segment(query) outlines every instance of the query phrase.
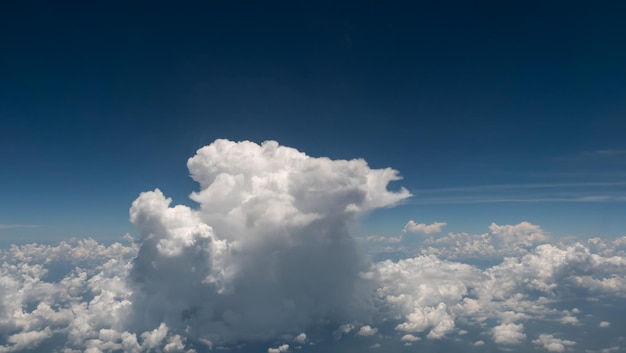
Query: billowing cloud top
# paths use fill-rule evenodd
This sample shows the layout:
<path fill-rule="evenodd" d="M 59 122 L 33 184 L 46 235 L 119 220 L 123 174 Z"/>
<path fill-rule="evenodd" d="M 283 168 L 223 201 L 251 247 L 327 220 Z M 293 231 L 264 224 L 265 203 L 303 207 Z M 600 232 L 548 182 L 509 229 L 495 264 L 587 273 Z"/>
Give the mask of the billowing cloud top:
<path fill-rule="evenodd" d="M 192 178 L 200 184 L 202 190 L 192 194 L 191 198 L 199 203 L 206 220 L 216 215 L 228 215 L 248 226 L 258 222 L 275 227 L 275 223 L 303 224 L 322 217 L 363 211 L 392 205 L 410 196 L 409 192 L 403 188 L 397 193 L 386 190 L 389 182 L 401 179 L 394 169 L 370 169 L 363 159 L 345 160 L 333 160 L 326 158 L 313 158 L 292 148 L 281 146 L 276 141 L 267 141 L 259 145 L 250 141 L 238 142 L 218 140 L 200 149 L 187 163 Z"/>

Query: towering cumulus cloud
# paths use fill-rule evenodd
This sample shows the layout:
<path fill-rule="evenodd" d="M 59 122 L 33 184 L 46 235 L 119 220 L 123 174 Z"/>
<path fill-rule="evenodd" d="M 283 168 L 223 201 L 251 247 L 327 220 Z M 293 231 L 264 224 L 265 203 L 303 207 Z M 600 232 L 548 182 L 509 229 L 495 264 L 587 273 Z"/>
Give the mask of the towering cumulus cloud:
<path fill-rule="evenodd" d="M 224 343 L 253 339 L 270 339 L 280 334 L 298 334 L 315 323 L 366 320 L 371 308 L 372 284 L 360 276 L 370 267 L 348 232 L 349 223 L 358 215 L 373 209 L 393 205 L 410 196 L 408 190 L 388 191 L 389 182 L 400 179 L 394 169 L 371 169 L 364 160 L 333 160 L 326 158 L 315 158 L 272 141 L 261 143 L 219 140 L 202 148 L 187 163 L 192 178 L 200 184 L 200 190 L 190 195 L 200 206 L 196 209 L 181 205 L 173 206 L 159 189 L 143 193 L 132 203 L 130 221 L 141 231 L 140 248 L 129 275 L 129 285 L 132 289 L 133 326 L 149 331 L 162 322 L 175 331 L 184 332 L 197 340 Z"/>

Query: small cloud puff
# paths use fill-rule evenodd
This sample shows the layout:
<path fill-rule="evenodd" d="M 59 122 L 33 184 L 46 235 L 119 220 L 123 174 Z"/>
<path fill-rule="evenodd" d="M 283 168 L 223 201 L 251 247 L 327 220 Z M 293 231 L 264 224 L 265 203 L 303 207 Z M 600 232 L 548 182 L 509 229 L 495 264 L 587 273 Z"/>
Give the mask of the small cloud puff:
<path fill-rule="evenodd" d="M 339 339 L 344 335 L 348 334 L 349 333 L 355 329 L 355 326 L 352 324 L 342 324 L 335 330 L 332 333 L 335 338 L 335 339 Z"/>
<path fill-rule="evenodd" d="M 307 337 L 306 333 L 301 333 L 295 337 L 294 340 L 294 341 L 298 343 L 303 344 L 307 342 Z"/>
<path fill-rule="evenodd" d="M 358 336 L 370 336 L 375 335 L 378 331 L 378 329 L 377 328 L 373 328 L 368 325 L 365 325 L 364 327 L 363 325 L 357 333 Z"/>
<path fill-rule="evenodd" d="M 579 321 L 577 317 L 569 315 L 565 315 L 567 316 L 562 317 L 560 321 L 561 323 L 566 324 L 576 325 L 579 324 Z"/>
<path fill-rule="evenodd" d="M 411 334 L 407 334 L 401 337 L 401 339 L 402 342 L 416 342 L 420 340 L 420 337 L 417 337 Z"/>
<path fill-rule="evenodd" d="M 289 345 L 287 344 L 283 344 L 278 347 L 274 348 L 268 348 L 268 353 L 280 353 L 289 352 Z"/>
<path fill-rule="evenodd" d="M 491 331 L 494 342 L 500 344 L 512 345 L 521 343 L 526 337 L 524 333 L 524 328 L 523 324 L 505 323 L 498 326 L 494 327 Z"/>
<path fill-rule="evenodd" d="M 423 223 L 417 224 L 414 220 L 410 220 L 403 229 L 403 233 L 409 232 L 414 233 L 420 233 L 429 235 L 430 234 L 439 233 L 443 227 L 447 225 L 447 223 L 441 222 L 436 222 L 428 225 Z"/>
<path fill-rule="evenodd" d="M 540 346 L 550 352 L 555 352 L 560 353 L 565 351 L 567 347 L 575 346 L 576 342 L 568 340 L 564 340 L 556 338 L 552 335 L 542 334 L 538 338 L 531 342 L 536 345 Z"/>

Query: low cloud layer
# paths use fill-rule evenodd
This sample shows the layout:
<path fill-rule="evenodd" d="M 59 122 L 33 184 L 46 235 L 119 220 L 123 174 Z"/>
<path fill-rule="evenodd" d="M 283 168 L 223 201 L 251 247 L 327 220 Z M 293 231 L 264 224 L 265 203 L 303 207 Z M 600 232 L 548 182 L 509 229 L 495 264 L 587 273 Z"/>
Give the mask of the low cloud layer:
<path fill-rule="evenodd" d="M 619 303 L 626 299 L 626 237 L 612 240 L 597 238 L 567 242 L 555 241 L 540 226 L 527 222 L 510 225 L 491 224 L 487 233 L 477 235 L 451 233 L 436 235 L 446 223 L 421 224 L 411 220 L 404 230 L 426 234 L 412 255 L 399 259 L 372 262 L 348 231 L 359 216 L 377 208 L 393 206 L 410 196 L 407 190 L 389 191 L 388 184 L 400 178 L 393 169 L 370 169 L 364 160 L 334 160 L 312 157 L 270 141 L 260 144 L 219 140 L 201 149 L 188 162 L 189 171 L 201 188 L 190 196 L 199 207 L 175 205 L 159 189 L 141 194 L 131 205 L 130 219 L 140 232 L 140 238 L 107 245 L 91 240 L 74 240 L 54 245 L 11 246 L 0 253 L 0 352 L 40 351 L 53 352 L 205 352 L 221 349 L 252 352 L 336 352 L 376 348 L 387 351 L 433 350 L 438 346 L 450 350 L 538 350 L 550 352 L 624 350 L 623 339 L 615 328 L 625 324 Z M 388 245 L 404 246 L 402 236 Z M 493 263 L 477 264 L 473 260 L 487 258 Z"/>
<path fill-rule="evenodd" d="M 548 242 L 550 238 L 549 234 L 543 230 L 540 226 L 532 224 L 528 222 L 522 222 L 515 225 L 499 225 L 493 222 L 489 227 L 489 232 L 478 235 L 463 233 L 450 233 L 444 236 L 429 236 L 424 242 L 423 252 L 432 254 L 449 259 L 467 260 L 476 259 L 484 260 L 489 259 L 501 259 L 506 256 L 517 256 L 525 254 L 536 246 Z"/>

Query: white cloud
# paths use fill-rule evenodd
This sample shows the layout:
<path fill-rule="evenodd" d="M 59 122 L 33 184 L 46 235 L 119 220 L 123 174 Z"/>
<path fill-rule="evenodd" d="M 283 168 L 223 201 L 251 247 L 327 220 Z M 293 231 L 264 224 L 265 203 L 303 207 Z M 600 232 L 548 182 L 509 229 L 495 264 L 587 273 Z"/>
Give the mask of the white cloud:
<path fill-rule="evenodd" d="M 508 225 L 500 226 L 494 223 L 491 224 L 489 228 L 492 234 L 499 238 L 502 243 L 509 244 L 516 244 L 529 246 L 545 242 L 548 238 L 544 231 L 538 226 L 525 221 L 515 225 Z"/>
<path fill-rule="evenodd" d="M 333 336 L 337 339 L 341 338 L 342 336 L 347 334 L 351 332 L 351 331 L 355 329 L 355 326 L 352 324 L 341 324 L 337 329 L 333 331 Z"/>
<path fill-rule="evenodd" d="M 601 321 L 599 324 L 600 329 L 601 328 L 605 328 L 610 327 L 610 322 L 605 321 Z"/>
<path fill-rule="evenodd" d="M 430 307 L 422 309 L 415 309 L 412 313 L 408 315 L 408 321 L 397 326 L 396 329 L 407 332 L 421 332 L 427 327 L 432 327 L 427 336 L 428 339 L 440 339 L 453 330 L 455 326 L 454 321 L 454 317 L 446 310 L 447 308 L 444 303 L 439 303 L 436 308 Z"/>
<path fill-rule="evenodd" d="M 149 349 L 154 349 L 160 346 L 162 342 L 165 338 L 167 336 L 168 330 L 167 326 L 162 322 L 159 327 L 149 332 L 144 332 L 141 336 L 143 341 L 143 345 Z"/>
<path fill-rule="evenodd" d="M 370 336 L 375 335 L 378 331 L 378 329 L 376 328 L 372 328 L 371 326 L 367 325 L 363 326 L 362 326 L 357 333 L 358 336 Z"/>
<path fill-rule="evenodd" d="M 500 259 L 506 256 L 519 256 L 527 253 L 538 245 L 547 242 L 549 238 L 548 234 L 538 226 L 527 222 L 522 222 L 516 225 L 499 225 L 492 223 L 489 228 L 491 232 L 476 235 L 465 233 L 450 233 L 445 236 L 436 238 L 430 237 L 425 240 L 425 244 L 429 246 L 422 251 L 425 253 L 430 253 L 442 257 L 450 259 Z"/>
<path fill-rule="evenodd" d="M 588 277 L 600 282 L 623 275 L 626 269 L 620 256 L 607 253 L 602 257 L 583 245 L 577 243 L 569 245 L 542 244 L 520 258 L 509 258 L 497 265 L 484 269 L 456 262 L 441 260 L 432 255 L 377 263 L 371 270 L 363 274 L 362 280 L 372 285 L 383 304 L 375 309 L 383 315 L 371 322 L 379 324 L 390 321 L 394 323 L 400 341 L 413 344 L 409 337 L 420 338 L 413 334 L 425 332 L 428 339 L 438 339 L 450 334 L 460 319 L 466 325 L 474 323 L 482 326 L 490 320 L 500 320 L 500 325 L 490 329 L 496 343 L 505 344 L 520 341 L 524 336 L 522 321 L 547 319 L 566 324 L 575 323 L 579 309 L 557 310 L 551 308 L 551 303 L 557 302 L 561 289 L 592 290 L 609 297 L 620 298 L 624 294 L 615 288 L 600 290 L 579 279 Z M 137 353 L 158 349 L 169 352 L 190 350 L 186 343 L 191 331 L 173 328 L 165 322 L 146 330 L 138 326 L 129 311 L 134 299 L 128 286 L 129 273 L 133 265 L 132 258 L 139 250 L 135 244 L 105 246 L 92 240 L 60 243 L 54 246 L 32 244 L 0 250 L 0 260 L 6 263 L 0 267 L 0 282 L 7 290 L 0 293 L 0 329 L 8 333 L 4 341 L 0 341 L 1 351 L 20 351 L 29 336 L 29 344 L 34 347 L 50 340 L 53 334 L 66 335 L 65 347 L 78 351 L 95 351 L 120 350 Z M 81 265 L 69 271 L 57 282 L 47 282 L 48 267 L 68 261 Z M 380 334 L 380 329 L 366 324 L 356 332 Z M 355 330 L 354 324 L 343 324 L 337 331 L 338 336 Z M 291 337 L 296 343 L 304 336 L 295 331 Z M 533 298 L 527 293 L 545 293 L 546 297 Z M 560 343 L 567 347 L 565 343 L 556 341 L 548 344 L 554 350 Z M 178 257 L 165 252 L 164 258 L 169 259 Z M 93 258 L 90 267 L 85 268 L 89 257 Z M 203 342 L 212 342 L 207 338 L 202 338 Z M 606 252 L 596 245 L 597 251 Z"/>
<path fill-rule="evenodd" d="M 395 262 L 388 260 L 376 264 L 372 272 L 368 273 L 369 277 L 379 284 L 377 292 L 390 308 L 392 316 L 399 315 L 403 321 L 396 326 L 396 330 L 407 333 L 417 333 L 428 330 L 427 339 L 439 339 L 452 332 L 455 326 L 454 321 L 456 316 L 452 308 L 460 303 L 468 293 L 470 284 L 480 282 L 483 278 L 481 271 L 469 265 L 442 261 L 432 256 L 422 256 L 414 258 L 405 259 Z"/>
<path fill-rule="evenodd" d="M 24 350 L 28 349 L 32 349 L 36 347 L 43 341 L 50 338 L 52 336 L 52 332 L 49 327 L 47 327 L 40 331 L 27 331 L 18 333 L 8 336 L 7 341 L 9 344 L 9 346 L 0 346 L 0 352 L 15 352 Z"/>
<path fill-rule="evenodd" d="M 61 341 L 66 352 L 95 352 L 120 350 L 138 353 L 158 349 L 168 352 L 184 351 L 184 338 L 180 336 L 169 336 L 166 327 L 162 325 L 154 331 L 133 333 L 125 331 L 128 327 L 128 314 L 130 306 L 130 290 L 125 284 L 132 257 L 136 255 L 137 249 L 134 244 L 126 245 L 116 243 L 106 246 L 90 239 L 61 242 L 58 246 L 31 244 L 0 250 L 0 285 L 11 292 L 0 291 L 0 331 L 7 334 L 5 341 L 0 335 L 0 352 L 9 352 L 33 349 L 50 341 L 65 338 L 65 342 Z M 56 280 L 48 280 L 49 275 L 59 276 L 63 277 Z M 57 271 L 71 264 L 66 271 Z"/>
<path fill-rule="evenodd" d="M 447 223 L 441 222 L 436 222 L 428 225 L 423 223 L 417 224 L 414 220 L 410 220 L 405 226 L 403 230 L 404 233 L 408 232 L 417 233 L 427 234 L 427 235 L 441 232 L 442 228 L 447 225 Z"/>
<path fill-rule="evenodd" d="M 581 244 L 563 245 L 543 244 L 520 258 L 510 258 L 485 270 L 462 263 L 440 260 L 432 255 L 377 263 L 362 279 L 375 286 L 377 295 L 385 303 L 378 311 L 385 314 L 374 322 L 395 321 L 400 340 L 410 344 L 407 338 L 424 331 L 429 339 L 441 338 L 453 332 L 456 320 L 483 325 L 487 319 L 500 320 L 501 324 L 490 330 L 497 344 L 516 342 L 525 336 L 520 321 L 548 318 L 567 324 L 576 323 L 580 309 L 556 310 L 550 308 L 551 302 L 558 298 L 560 288 L 600 291 L 579 278 L 588 277 L 600 282 L 623 275 L 626 270 L 620 255 L 599 256 Z M 67 334 L 66 346 L 79 351 L 117 349 L 132 352 L 160 349 L 164 351 L 177 351 L 186 346 L 187 331 L 174 329 L 165 323 L 148 329 L 138 327 L 129 312 L 133 300 L 127 279 L 132 266 L 131 257 L 139 251 L 136 245 L 113 244 L 107 247 L 91 240 L 62 243 L 58 246 L 28 245 L 1 250 L 0 259 L 6 263 L 0 268 L 0 281 L 7 290 L 0 294 L 0 329 L 8 332 L 1 351 L 20 351 L 25 343 L 19 337 L 32 337 L 30 345 L 35 346 L 50 339 L 46 329 Z M 84 266 L 89 257 L 93 258 L 92 268 L 76 267 L 57 282 L 47 282 L 48 266 L 58 262 L 71 261 Z M 598 293 L 620 299 L 624 293 L 612 287 Z M 354 331 L 354 324 L 344 324 L 336 331 L 339 335 Z M 553 299 L 531 298 L 525 293 L 543 293 Z M 357 332 L 370 333 L 381 329 L 366 325 Z M 34 303 L 34 307 L 28 311 L 21 309 Z M 305 336 L 297 335 L 294 343 Z M 166 253 L 165 258 L 177 257 Z M 552 347 L 557 347 L 559 342 L 553 342 Z"/>
<path fill-rule="evenodd" d="M 201 189 L 190 196 L 201 205 L 198 211 L 182 205 L 170 207 L 171 201 L 158 190 L 141 194 L 131 207 L 131 222 L 142 232 L 141 247 L 131 273 L 133 281 L 133 307 L 143 320 L 137 323 L 144 330 L 161 318 L 176 331 L 188 327 L 191 334 L 216 342 L 233 342 L 240 339 L 271 338 L 278 334 L 303 329 L 312 322 L 328 319 L 351 321 L 367 314 L 367 283 L 358 275 L 369 266 L 347 230 L 356 215 L 380 207 L 391 206 L 411 195 L 404 188 L 395 193 L 387 190 L 388 183 L 399 178 L 393 169 L 370 169 L 364 160 L 331 160 L 327 158 L 312 158 L 294 149 L 281 146 L 271 140 L 262 144 L 219 140 L 201 149 L 187 162 L 192 178 L 200 184 Z"/>
<path fill-rule="evenodd" d="M 185 350 L 185 346 L 183 340 L 180 335 L 176 335 L 168 339 L 168 343 L 163 347 L 163 351 L 166 353 L 182 352 Z"/>
<path fill-rule="evenodd" d="M 398 243 L 402 241 L 404 239 L 400 236 L 396 237 L 392 237 L 376 236 L 372 235 L 367 237 L 366 240 L 372 242 L 392 243 Z"/>
<path fill-rule="evenodd" d="M 420 340 L 420 337 L 417 337 L 411 334 L 407 334 L 401 337 L 401 341 L 406 342 L 416 342 Z"/>
<path fill-rule="evenodd" d="M 562 340 L 554 337 L 553 335 L 541 334 L 538 338 L 532 341 L 535 344 L 542 347 L 550 352 L 558 352 L 556 353 L 564 352 L 567 347 L 575 346 L 576 342 L 568 340 Z"/>
<path fill-rule="evenodd" d="M 577 317 L 569 315 L 565 315 L 567 316 L 562 317 L 560 321 L 561 323 L 566 324 L 576 325 L 579 324 L 579 321 Z"/>
<path fill-rule="evenodd" d="M 506 345 L 518 344 L 525 340 L 526 336 L 524 333 L 524 328 L 523 324 L 504 323 L 500 325 L 495 327 L 491 331 L 494 342 L 501 344 L 508 344 Z"/>
<path fill-rule="evenodd" d="M 281 353 L 288 352 L 289 350 L 289 345 L 287 344 L 283 344 L 278 347 L 274 348 L 268 348 L 268 353 Z"/>
<path fill-rule="evenodd" d="M 307 337 L 306 333 L 299 333 L 294 339 L 294 341 L 298 343 L 303 344 L 307 342 Z"/>

